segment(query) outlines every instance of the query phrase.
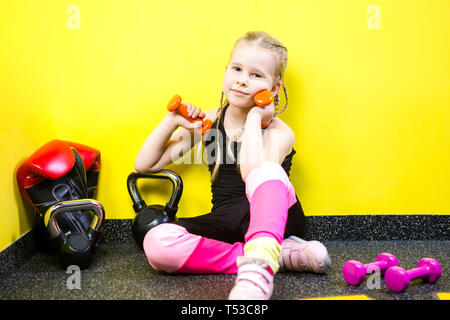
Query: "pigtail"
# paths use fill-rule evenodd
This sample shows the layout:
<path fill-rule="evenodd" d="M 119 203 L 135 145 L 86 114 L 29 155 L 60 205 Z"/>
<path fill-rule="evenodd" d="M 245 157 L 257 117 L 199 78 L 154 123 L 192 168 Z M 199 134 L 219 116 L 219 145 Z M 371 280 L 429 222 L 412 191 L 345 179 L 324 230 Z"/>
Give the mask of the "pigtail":
<path fill-rule="evenodd" d="M 216 144 L 216 159 L 215 166 L 211 175 L 211 183 L 212 181 L 213 183 L 217 176 L 222 160 L 222 148 L 220 144 L 220 137 L 217 137 L 215 142 Z M 226 97 L 224 102 L 224 94 L 222 91 L 221 95 L 219 111 L 217 113 L 215 118 L 213 122 L 216 122 L 216 132 L 219 132 L 219 125 L 221 120 L 223 116 L 223 111 L 229 104 L 228 99 L 227 101 Z M 226 137 L 221 137 L 224 138 Z"/>
<path fill-rule="evenodd" d="M 276 114 L 279 114 L 284 112 L 286 109 L 288 105 L 288 96 L 285 84 L 284 85 L 284 81 L 281 81 L 283 89 L 285 96 L 285 101 L 286 99 L 285 105 L 282 111 L 278 111 L 274 113 Z M 276 95 L 276 97 L 274 97 L 275 109 L 277 109 L 279 105 L 279 95 Z"/>

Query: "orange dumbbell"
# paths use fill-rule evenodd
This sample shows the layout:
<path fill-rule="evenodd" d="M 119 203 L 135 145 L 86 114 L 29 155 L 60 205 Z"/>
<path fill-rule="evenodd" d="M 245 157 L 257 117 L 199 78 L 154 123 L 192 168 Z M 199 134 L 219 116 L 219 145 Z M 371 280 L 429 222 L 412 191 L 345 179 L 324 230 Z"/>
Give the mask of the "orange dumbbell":
<path fill-rule="evenodd" d="M 270 91 L 266 89 L 264 90 L 259 92 L 254 95 L 254 101 L 256 105 L 260 107 L 264 107 L 272 103 L 273 101 L 273 97 Z M 269 126 L 270 122 L 269 123 L 260 125 L 262 129 L 266 128 Z"/>
<path fill-rule="evenodd" d="M 187 111 L 187 107 L 185 104 L 181 103 L 182 99 L 179 95 L 174 95 L 174 96 L 169 102 L 167 108 L 170 111 L 174 111 L 189 121 L 193 123 L 197 121 L 198 121 L 202 122 L 202 126 L 201 133 L 202 135 L 208 131 L 212 126 L 213 124 L 211 120 L 209 119 L 203 119 L 205 120 L 197 119 L 193 119 L 189 116 Z"/>

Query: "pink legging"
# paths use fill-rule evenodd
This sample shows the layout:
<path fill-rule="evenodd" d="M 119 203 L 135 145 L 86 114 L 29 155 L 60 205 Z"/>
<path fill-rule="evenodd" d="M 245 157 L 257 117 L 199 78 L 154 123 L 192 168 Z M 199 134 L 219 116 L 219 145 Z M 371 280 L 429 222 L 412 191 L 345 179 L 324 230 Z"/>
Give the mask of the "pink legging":
<path fill-rule="evenodd" d="M 236 258 L 244 254 L 244 243 L 238 242 L 231 244 L 189 233 L 184 227 L 175 224 L 165 223 L 150 230 L 145 236 L 143 246 L 150 265 L 155 269 L 171 273 L 175 272 L 184 273 L 237 273 Z M 261 237 L 274 237 L 281 245 L 283 238 L 288 214 L 288 210 L 296 201 L 294 189 L 284 170 L 278 163 L 270 162 L 264 162 L 259 166 L 251 171 L 245 181 L 246 187 L 246 194 L 250 204 L 250 221 L 248 229 L 245 235 L 245 242 Z"/>

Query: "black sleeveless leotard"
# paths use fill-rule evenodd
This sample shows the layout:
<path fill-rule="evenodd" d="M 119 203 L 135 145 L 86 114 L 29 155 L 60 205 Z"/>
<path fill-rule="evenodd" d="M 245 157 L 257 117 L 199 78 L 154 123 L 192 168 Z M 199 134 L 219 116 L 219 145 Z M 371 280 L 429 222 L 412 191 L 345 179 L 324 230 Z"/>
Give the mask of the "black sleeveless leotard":
<path fill-rule="evenodd" d="M 225 108 L 219 124 L 219 134 L 213 130 L 209 130 L 216 133 L 205 136 L 206 141 L 205 145 L 208 152 L 208 165 L 211 175 L 214 169 L 216 156 L 214 148 L 217 148 L 217 139 L 219 139 L 219 146 L 222 151 L 222 159 L 219 171 L 214 181 L 211 185 L 212 200 L 212 208 L 210 213 L 196 217 L 190 218 L 182 218 L 174 223 L 184 226 L 191 233 L 226 242 L 231 243 L 244 241 L 244 236 L 248 228 L 250 216 L 249 203 L 245 193 L 245 184 L 242 178 L 237 165 L 228 155 L 226 149 L 229 141 L 225 131 L 223 121 L 227 108 Z M 294 235 L 305 238 L 305 217 L 300 203 L 297 197 L 297 202 L 290 207 L 285 232 L 285 237 Z M 296 152 L 293 148 L 282 163 L 282 166 L 288 176 L 289 176 L 292 163 L 292 159 Z M 240 150 L 241 142 L 233 142 L 231 143 L 234 159 L 237 159 Z M 216 128 L 217 123 L 216 119 L 212 128 Z"/>

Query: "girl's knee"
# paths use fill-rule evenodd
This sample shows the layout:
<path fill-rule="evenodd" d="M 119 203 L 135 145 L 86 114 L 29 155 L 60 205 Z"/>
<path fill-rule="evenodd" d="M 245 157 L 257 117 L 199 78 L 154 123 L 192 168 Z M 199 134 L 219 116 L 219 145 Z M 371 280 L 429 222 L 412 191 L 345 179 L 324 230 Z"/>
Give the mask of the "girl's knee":
<path fill-rule="evenodd" d="M 295 191 L 293 186 L 290 180 L 282 166 L 279 163 L 270 161 L 264 161 L 257 167 L 252 170 L 247 177 L 245 181 L 246 194 L 249 201 L 252 202 L 253 195 L 260 186 L 270 181 L 275 181 L 282 184 L 285 188 L 288 199 L 288 207 L 290 207 L 296 202 Z M 266 189 L 270 191 L 270 188 Z"/>
<path fill-rule="evenodd" d="M 181 267 L 197 245 L 201 237 L 188 233 L 184 227 L 171 223 L 165 223 L 151 229 L 146 235 L 143 242 L 143 247 L 149 263 L 154 269 L 171 273 L 176 271 Z"/>

